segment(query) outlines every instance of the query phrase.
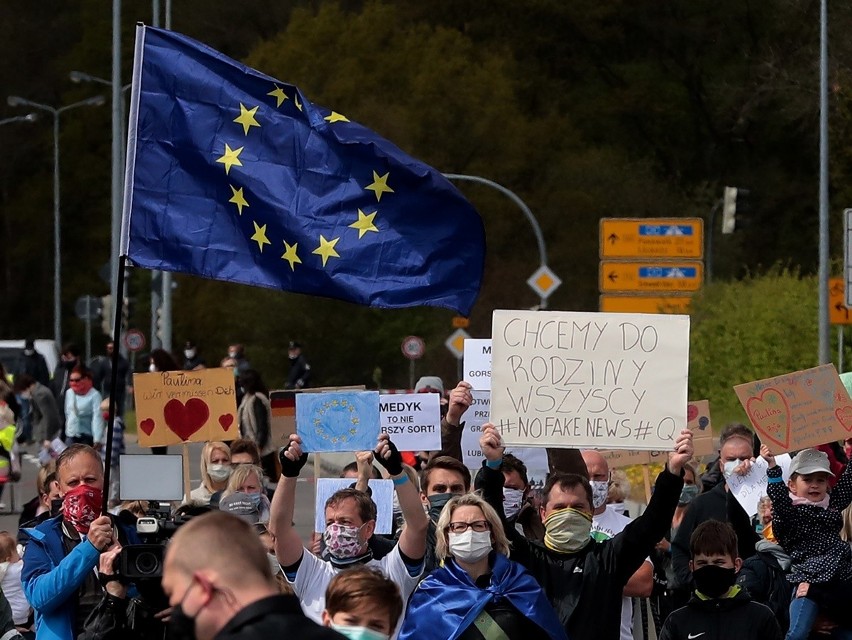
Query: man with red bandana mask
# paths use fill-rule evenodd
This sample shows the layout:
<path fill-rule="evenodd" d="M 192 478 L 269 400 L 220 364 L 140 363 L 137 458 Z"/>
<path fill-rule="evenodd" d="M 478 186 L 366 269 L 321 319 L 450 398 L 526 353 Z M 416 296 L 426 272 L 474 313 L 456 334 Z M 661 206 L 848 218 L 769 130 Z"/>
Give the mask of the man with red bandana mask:
<path fill-rule="evenodd" d="M 109 515 L 101 515 L 103 482 L 103 468 L 100 456 L 92 447 L 74 443 L 57 458 L 57 480 L 63 503 L 61 514 L 25 532 L 31 538 L 25 554 L 22 581 L 27 599 L 35 611 L 36 631 L 38 640 L 73 640 L 82 632 L 87 616 L 104 597 L 104 587 L 99 581 L 96 571 L 102 553 L 115 550 L 119 544 L 135 544 L 139 542 L 135 530 L 113 521 Z"/>

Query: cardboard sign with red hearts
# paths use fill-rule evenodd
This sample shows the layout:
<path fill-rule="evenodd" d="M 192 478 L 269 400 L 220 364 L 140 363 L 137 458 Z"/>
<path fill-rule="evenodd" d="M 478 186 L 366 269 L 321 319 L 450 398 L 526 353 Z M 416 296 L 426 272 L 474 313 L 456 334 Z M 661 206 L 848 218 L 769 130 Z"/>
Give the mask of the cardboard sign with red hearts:
<path fill-rule="evenodd" d="M 231 369 L 218 368 L 192 371 L 176 371 L 140 374 L 134 374 L 134 395 L 138 425 L 139 447 L 164 446 L 190 442 L 204 442 L 214 440 L 233 440 L 240 436 L 237 422 L 235 378 Z"/>
<path fill-rule="evenodd" d="M 735 386 L 734 389 L 753 426 L 773 454 L 799 450 L 852 436 L 852 401 L 832 363 L 814 368 Z"/>

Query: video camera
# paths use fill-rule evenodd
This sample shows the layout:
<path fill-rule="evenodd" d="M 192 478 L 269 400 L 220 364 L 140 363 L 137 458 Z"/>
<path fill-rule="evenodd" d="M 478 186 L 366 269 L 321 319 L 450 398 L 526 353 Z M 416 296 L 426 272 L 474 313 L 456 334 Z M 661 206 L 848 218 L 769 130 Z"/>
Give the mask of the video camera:
<path fill-rule="evenodd" d="M 121 455 L 120 460 L 121 500 L 144 500 L 150 503 L 145 516 L 137 518 L 128 512 L 122 512 L 118 518 L 126 524 L 134 524 L 142 543 L 124 546 L 116 561 L 116 570 L 124 583 L 138 583 L 151 580 L 160 581 L 162 574 L 167 540 L 192 516 L 173 516 L 169 502 L 183 499 L 182 455 Z"/>

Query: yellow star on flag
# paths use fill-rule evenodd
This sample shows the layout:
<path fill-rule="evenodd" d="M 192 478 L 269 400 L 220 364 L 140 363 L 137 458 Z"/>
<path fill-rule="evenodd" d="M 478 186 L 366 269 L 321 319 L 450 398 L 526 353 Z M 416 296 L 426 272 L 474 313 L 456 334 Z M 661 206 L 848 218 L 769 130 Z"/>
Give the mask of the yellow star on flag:
<path fill-rule="evenodd" d="M 323 235 L 320 235 L 320 246 L 311 253 L 319 255 L 322 257 L 323 268 L 324 266 L 325 268 L 328 258 L 333 257 L 340 257 L 334 248 L 340 238 L 335 238 L 330 241 L 326 240 Z"/>
<path fill-rule="evenodd" d="M 217 159 L 216 162 L 224 164 L 225 166 L 226 175 L 228 175 L 231 166 L 243 166 L 238 157 L 245 147 L 241 147 L 235 150 L 231 149 L 228 144 L 225 144 L 225 151 L 224 155 Z"/>
<path fill-rule="evenodd" d="M 265 94 L 276 98 L 276 107 L 280 107 L 283 102 L 290 98 L 284 93 L 283 89 L 275 85 L 274 91 Z"/>
<path fill-rule="evenodd" d="M 378 232 L 378 231 L 373 222 L 377 212 L 375 211 L 369 214 L 365 214 L 361 209 L 358 209 L 358 220 L 355 222 L 349 225 L 349 228 L 357 229 L 359 232 L 359 240 L 369 231 Z"/>
<path fill-rule="evenodd" d="M 299 101 L 298 96 L 298 94 L 294 94 L 294 103 L 297 108 L 300 112 L 303 110 L 302 105 Z"/>
<path fill-rule="evenodd" d="M 232 198 L 228 202 L 236 204 L 238 208 L 238 213 L 241 215 L 244 207 L 249 207 L 249 203 L 245 200 L 242 187 L 238 189 L 231 185 L 229 185 L 232 191 Z"/>
<path fill-rule="evenodd" d="M 258 109 L 258 105 L 251 109 L 248 109 L 240 102 L 240 115 L 236 118 L 233 121 L 242 125 L 244 129 L 244 134 L 247 135 L 251 126 L 261 127 L 255 118 L 255 115 Z"/>
<path fill-rule="evenodd" d="M 271 243 L 266 236 L 266 231 L 267 225 L 259 225 L 253 221 L 255 232 L 251 239 L 252 240 L 257 242 L 261 253 L 263 249 L 264 244 L 271 244 Z"/>
<path fill-rule="evenodd" d="M 377 172 L 373 170 L 373 183 L 364 188 L 367 190 L 373 190 L 379 202 L 383 193 L 392 193 L 395 191 L 386 184 L 389 176 L 389 172 L 384 174 L 383 176 L 379 176 Z"/>
<path fill-rule="evenodd" d="M 348 118 L 334 111 L 333 111 L 323 119 L 330 123 L 341 122 L 350 122 Z"/>
<path fill-rule="evenodd" d="M 301 264 L 302 262 L 298 256 L 296 252 L 297 252 L 298 243 L 295 243 L 291 246 L 284 240 L 285 252 L 281 257 L 281 259 L 288 261 L 290 265 L 292 271 L 294 271 L 294 265 L 297 263 Z"/>

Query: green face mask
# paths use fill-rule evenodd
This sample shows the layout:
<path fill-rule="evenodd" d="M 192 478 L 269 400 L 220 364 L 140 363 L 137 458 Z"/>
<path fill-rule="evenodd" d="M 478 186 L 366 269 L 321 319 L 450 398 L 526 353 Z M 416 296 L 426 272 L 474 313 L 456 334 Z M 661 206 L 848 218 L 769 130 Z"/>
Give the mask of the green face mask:
<path fill-rule="evenodd" d="M 545 534 L 544 543 L 549 549 L 564 553 L 572 553 L 578 551 L 587 545 L 591 540 L 590 533 L 592 522 L 591 516 L 583 512 L 570 508 L 554 510 L 545 520 Z"/>
<path fill-rule="evenodd" d="M 331 622 L 330 627 L 350 640 L 389 640 L 389 636 L 368 628 L 357 626 L 339 625 Z"/>

